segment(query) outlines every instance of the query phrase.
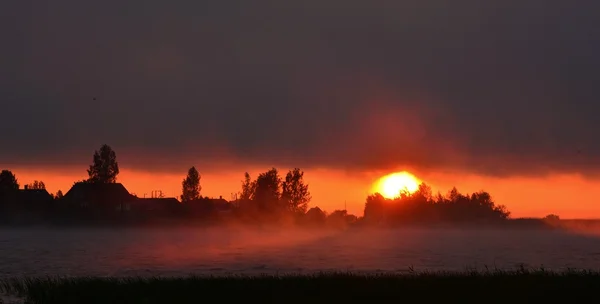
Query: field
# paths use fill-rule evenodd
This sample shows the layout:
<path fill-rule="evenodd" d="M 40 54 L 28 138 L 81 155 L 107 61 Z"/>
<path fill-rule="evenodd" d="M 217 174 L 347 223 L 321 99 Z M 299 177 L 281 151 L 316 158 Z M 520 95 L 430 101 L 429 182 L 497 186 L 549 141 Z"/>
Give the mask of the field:
<path fill-rule="evenodd" d="M 1 284 L 2 293 L 17 295 L 27 303 L 192 303 L 210 302 L 305 303 L 361 303 L 418 302 L 439 301 L 455 303 L 473 302 L 494 303 L 554 301 L 583 302 L 597 302 L 600 298 L 600 272 L 580 271 L 553 272 L 542 269 L 534 270 L 519 269 L 514 271 L 432 272 L 411 273 L 404 275 L 362 275 L 347 273 L 324 273 L 313 275 L 253 276 L 162 278 L 102 278 L 96 277 L 68 278 L 6 279 Z"/>

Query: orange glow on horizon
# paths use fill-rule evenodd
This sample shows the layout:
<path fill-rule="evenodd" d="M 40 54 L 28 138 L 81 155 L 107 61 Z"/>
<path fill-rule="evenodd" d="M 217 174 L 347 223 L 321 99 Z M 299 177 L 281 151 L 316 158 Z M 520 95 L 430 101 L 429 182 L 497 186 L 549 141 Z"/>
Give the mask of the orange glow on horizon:
<path fill-rule="evenodd" d="M 424 181 L 431 186 L 434 193 L 440 192 L 444 195 L 455 185 L 461 193 L 470 193 L 481 190 L 489 191 L 495 203 L 506 205 L 511 213 L 511 217 L 542 217 L 552 213 L 557 214 L 562 218 L 600 218 L 600 205 L 597 200 L 600 195 L 600 180 L 587 179 L 578 175 L 562 175 L 556 174 L 537 177 L 489 177 L 461 172 L 412 171 L 419 182 Z M 330 212 L 347 208 L 348 212 L 359 216 L 363 214 L 366 196 L 378 191 L 380 178 L 390 172 L 372 171 L 351 172 L 340 170 L 322 168 L 305 170 L 305 179 L 309 184 L 313 199 L 308 206 L 317 207 Z M 154 190 L 162 190 L 167 197 L 178 197 L 181 193 L 181 182 L 187 171 L 167 172 L 144 172 L 123 168 L 118 179 L 131 192 L 141 197 L 148 195 Z M 265 171 L 268 166 L 249 166 L 239 170 L 224 169 L 217 171 L 201 171 L 202 196 L 217 197 L 222 196 L 226 199 L 231 199 L 231 194 L 240 190 L 244 171 L 249 171 L 253 179 L 259 173 Z M 26 169 L 22 168 L 9 168 L 16 174 L 20 187 L 35 180 L 44 181 L 50 193 L 55 193 L 60 189 L 65 194 L 75 182 L 86 177 L 85 168 L 74 167 L 60 170 L 53 168 Z"/>
<path fill-rule="evenodd" d="M 379 193 L 386 198 L 394 198 L 399 196 L 402 191 L 406 191 L 410 193 L 413 193 L 418 190 L 421 181 L 412 174 L 403 170 L 402 172 L 398 172 L 387 175 L 379 179 L 377 183 L 374 187 L 374 191 Z"/>

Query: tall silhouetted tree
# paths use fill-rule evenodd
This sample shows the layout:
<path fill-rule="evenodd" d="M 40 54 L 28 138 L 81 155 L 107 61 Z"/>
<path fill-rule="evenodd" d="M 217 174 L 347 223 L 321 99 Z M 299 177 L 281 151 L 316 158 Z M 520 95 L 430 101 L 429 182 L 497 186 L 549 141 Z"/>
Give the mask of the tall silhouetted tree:
<path fill-rule="evenodd" d="M 118 163 L 116 159 L 116 154 L 109 145 L 103 144 L 99 151 L 95 151 L 93 158 L 93 163 L 90 167 L 88 171 L 89 178 L 88 181 L 94 183 L 115 183 L 118 175 L 119 171 Z"/>
<path fill-rule="evenodd" d="M 62 196 L 64 196 L 62 191 L 60 190 L 58 190 L 54 197 L 56 198 L 54 199 L 60 199 L 64 197 Z"/>
<path fill-rule="evenodd" d="M 36 180 L 32 183 L 27 185 L 29 189 L 46 189 L 46 187 L 43 181 L 38 181 Z"/>
<path fill-rule="evenodd" d="M 0 173 L 0 195 L 8 193 L 13 192 L 19 189 L 19 185 L 16 177 L 11 171 L 7 170 L 2 170 Z"/>
<path fill-rule="evenodd" d="M 200 175 L 195 167 L 191 167 L 188 171 L 187 177 L 182 181 L 182 191 L 181 200 L 184 202 L 194 200 L 200 198 L 200 193 L 201 189 L 200 182 Z"/>
<path fill-rule="evenodd" d="M 250 176 L 248 172 L 246 172 L 244 176 L 244 180 L 242 182 L 242 189 L 240 193 L 239 198 L 242 200 L 249 200 L 251 199 L 254 192 L 255 184 L 256 183 L 252 181 Z"/>
<path fill-rule="evenodd" d="M 305 213 L 307 209 L 307 206 L 311 199 L 311 195 L 308 189 L 308 184 L 305 184 L 303 178 L 304 172 L 299 169 L 300 168 L 296 168 L 287 172 L 285 179 L 282 184 L 282 192 L 281 197 L 284 204 L 288 207 L 290 211 L 301 213 Z"/>
<path fill-rule="evenodd" d="M 275 211 L 279 206 L 279 201 L 281 194 L 280 190 L 281 184 L 281 179 L 276 168 L 269 169 L 269 171 L 259 174 L 255 182 L 254 192 L 251 199 L 257 202 L 259 207 L 266 210 Z"/>

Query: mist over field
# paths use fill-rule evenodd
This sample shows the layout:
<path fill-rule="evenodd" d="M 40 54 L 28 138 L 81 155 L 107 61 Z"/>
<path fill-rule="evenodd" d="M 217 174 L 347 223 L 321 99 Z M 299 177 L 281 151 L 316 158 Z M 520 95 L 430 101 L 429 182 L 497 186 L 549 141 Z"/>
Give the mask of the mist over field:
<path fill-rule="evenodd" d="M 522 264 L 527 267 L 542 267 L 559 270 L 569 268 L 600 269 L 600 238 L 593 235 L 586 235 L 556 230 L 442 229 L 382 229 L 336 230 L 260 229 L 235 227 L 202 229 L 198 228 L 116 229 L 102 228 L 62 229 L 5 229 L 0 231 L 0 265 L 3 277 L 56 275 L 63 276 L 85 276 L 89 275 L 108 276 L 163 276 L 200 275 L 310 273 L 322 271 L 381 272 L 407 272 L 411 268 L 417 271 L 430 270 L 464 270 L 469 268 L 486 269 L 484 268 L 514 269 Z"/>

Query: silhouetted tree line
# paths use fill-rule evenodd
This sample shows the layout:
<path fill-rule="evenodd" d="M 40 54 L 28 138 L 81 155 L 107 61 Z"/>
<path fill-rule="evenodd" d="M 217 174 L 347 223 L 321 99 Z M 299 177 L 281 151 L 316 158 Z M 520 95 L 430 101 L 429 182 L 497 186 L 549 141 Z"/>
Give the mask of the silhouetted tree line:
<path fill-rule="evenodd" d="M 508 220 L 510 213 L 504 205 L 496 205 L 489 193 L 482 191 L 464 195 L 454 188 L 445 195 L 433 195 L 430 187 L 423 183 L 415 193 L 402 192 L 396 199 L 387 199 L 377 192 L 366 199 L 363 218 L 358 218 L 344 210 L 336 210 L 329 214 L 318 207 L 308 208 L 312 198 L 302 170 L 298 168 L 291 169 L 282 177 L 276 168 L 272 168 L 252 178 L 247 171 L 244 175 L 240 190 L 232 201 L 202 197 L 201 176 L 196 167 L 191 167 L 182 181 L 182 192 L 179 198 L 166 198 L 162 195 L 144 198 L 129 194 L 121 184 L 117 184 L 119 169 L 116 154 L 109 145 L 103 145 L 94 154 L 88 170 L 88 178 L 74 183 L 73 187 L 65 196 L 60 190 L 48 200 L 43 199 L 46 187 L 43 181 L 35 181 L 21 190 L 16 177 L 11 171 L 3 170 L 0 174 L 0 218 L 14 217 L 18 213 L 28 209 L 19 206 L 34 206 L 38 213 L 52 219 L 87 219 L 91 217 L 129 219 L 142 218 L 146 219 L 167 218 L 178 220 L 206 221 L 210 222 L 233 221 L 252 223 L 277 223 L 286 222 L 319 227 L 324 226 L 343 227 L 356 223 L 371 225 L 389 224 L 455 222 L 492 222 Z M 550 220 L 557 220 L 558 216 L 552 216 Z"/>
<path fill-rule="evenodd" d="M 364 221 L 368 223 L 379 224 L 425 223 L 448 222 L 490 222 L 506 220 L 511 215 L 504 205 L 496 205 L 489 193 L 481 191 L 470 194 L 462 194 L 455 188 L 451 189 L 445 196 L 440 193 L 433 196 L 431 188 L 423 182 L 415 193 L 401 192 L 396 199 L 387 199 L 378 193 L 368 196 L 364 211 Z"/>
<path fill-rule="evenodd" d="M 242 219 L 256 222 L 285 220 L 298 221 L 302 219 L 312 198 L 310 193 L 308 184 L 304 180 L 304 172 L 298 168 L 293 169 L 288 171 L 284 178 L 279 175 L 279 171 L 275 168 L 271 169 L 258 175 L 253 181 L 247 171 L 244 175 L 244 179 L 242 182 L 241 189 L 237 194 L 237 199 L 234 200 L 235 208 L 235 214 Z"/>

